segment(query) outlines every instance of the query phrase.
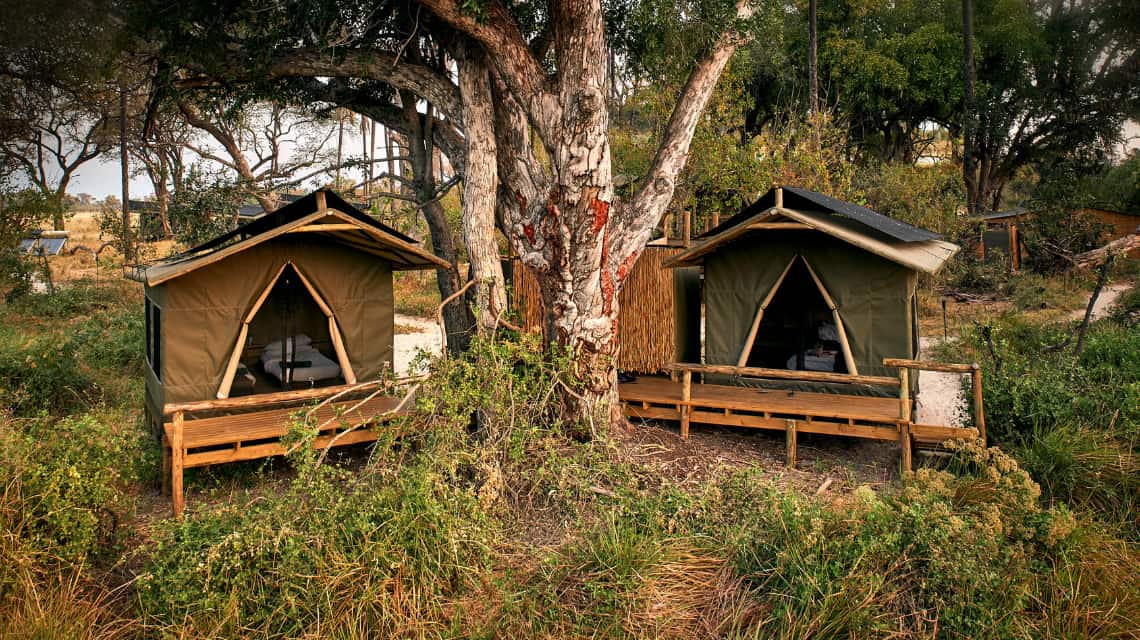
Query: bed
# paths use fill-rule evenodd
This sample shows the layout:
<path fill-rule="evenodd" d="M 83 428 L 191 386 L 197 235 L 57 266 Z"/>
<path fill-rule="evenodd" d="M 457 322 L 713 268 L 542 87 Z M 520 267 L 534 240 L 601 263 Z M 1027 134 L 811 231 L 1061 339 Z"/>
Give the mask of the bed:
<path fill-rule="evenodd" d="M 315 349 L 307 336 L 301 334 L 286 340 L 283 353 L 281 340 L 274 341 L 263 350 L 260 358 L 264 371 L 284 384 L 300 382 L 314 382 L 339 377 L 342 372 L 338 364 Z M 293 363 L 290 377 L 282 364 L 283 360 Z"/>

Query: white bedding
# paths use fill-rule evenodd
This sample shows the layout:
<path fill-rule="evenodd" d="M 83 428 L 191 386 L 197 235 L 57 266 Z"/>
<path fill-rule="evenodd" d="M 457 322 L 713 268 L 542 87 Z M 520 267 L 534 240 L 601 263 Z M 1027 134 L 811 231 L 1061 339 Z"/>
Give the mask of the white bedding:
<path fill-rule="evenodd" d="M 308 361 L 311 365 L 306 367 L 293 367 L 292 372 L 292 382 L 313 382 L 338 377 L 341 373 L 339 365 L 314 349 L 310 346 L 298 346 L 292 358 L 294 362 Z M 261 360 L 265 371 L 275 377 L 280 381 L 284 382 L 284 375 L 282 369 L 280 356 L 272 353 L 262 353 Z"/>
<path fill-rule="evenodd" d="M 825 352 L 818 355 L 812 352 L 804 352 L 804 370 L 811 371 L 821 371 L 830 372 L 834 371 L 836 356 L 834 353 Z M 786 368 L 790 370 L 797 370 L 797 357 L 793 355 L 786 361 Z"/>

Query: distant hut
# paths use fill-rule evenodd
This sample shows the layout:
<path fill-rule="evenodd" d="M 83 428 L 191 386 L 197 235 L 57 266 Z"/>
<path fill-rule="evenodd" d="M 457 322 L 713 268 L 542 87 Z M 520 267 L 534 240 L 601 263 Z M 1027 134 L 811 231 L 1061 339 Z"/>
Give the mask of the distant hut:
<path fill-rule="evenodd" d="M 448 264 L 421 248 L 416 241 L 370 218 L 330 191 L 319 190 L 188 251 L 140 269 L 133 276 L 144 283 L 146 320 L 146 405 L 152 420 L 158 422 L 164 404 L 273 393 L 292 388 L 347 384 L 376 377 L 392 361 L 394 320 L 392 272 L 396 270 L 447 268 Z"/>
<path fill-rule="evenodd" d="M 691 280 L 684 308 L 677 308 L 678 359 L 708 364 L 832 372 L 880 376 L 897 374 L 883 365 L 883 358 L 915 358 L 919 349 L 916 286 L 920 274 L 936 272 L 959 248 L 932 232 L 912 226 L 856 205 L 797 187 L 774 188 L 743 211 L 697 238 L 692 247 L 664 262 L 665 268 L 700 267 L 703 280 Z M 741 384 L 793 386 L 823 391 L 825 384 L 734 381 Z M 703 341 L 699 300 L 704 300 Z"/>

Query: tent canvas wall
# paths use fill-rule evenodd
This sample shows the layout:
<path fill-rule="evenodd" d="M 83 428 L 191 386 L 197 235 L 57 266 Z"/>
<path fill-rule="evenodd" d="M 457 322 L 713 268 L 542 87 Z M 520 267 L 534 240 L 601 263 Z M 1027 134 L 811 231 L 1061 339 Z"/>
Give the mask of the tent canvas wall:
<path fill-rule="evenodd" d="M 704 364 L 777 368 L 806 368 L 864 375 L 894 375 L 881 364 L 885 357 L 912 358 L 918 351 L 916 288 L 919 273 L 934 273 L 958 248 L 935 235 L 868 210 L 802 189 L 787 187 L 772 190 L 738 215 L 700 237 L 697 245 L 665 264 L 671 267 L 703 266 L 704 334 Z M 678 343 L 692 353 L 692 344 L 699 340 L 699 323 L 679 324 Z M 799 388 L 827 391 L 827 385 L 802 383 Z"/>
<path fill-rule="evenodd" d="M 290 332 L 310 330 L 339 365 L 345 382 L 374 378 L 393 357 L 393 301 L 392 274 L 394 270 L 447 267 L 446 263 L 420 248 L 415 241 L 367 217 L 331 192 L 319 191 L 246 225 L 177 256 L 140 269 L 135 277 L 144 283 L 147 317 L 147 408 L 151 416 L 161 416 L 163 404 L 228 397 L 238 362 L 247 352 L 281 336 L 282 319 L 273 299 L 286 276 L 294 278 L 308 296 L 287 325 Z"/>

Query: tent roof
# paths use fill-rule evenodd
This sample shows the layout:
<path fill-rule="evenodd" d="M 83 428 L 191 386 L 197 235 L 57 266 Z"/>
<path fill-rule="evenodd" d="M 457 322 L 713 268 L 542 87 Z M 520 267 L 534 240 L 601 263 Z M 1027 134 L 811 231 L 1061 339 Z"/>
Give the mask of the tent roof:
<path fill-rule="evenodd" d="M 416 241 L 373 219 L 350 205 L 332 191 L 321 189 L 281 208 L 182 253 L 156 263 L 138 268 L 135 277 L 151 286 L 155 286 L 277 237 L 293 233 L 314 233 L 357 250 L 372 254 L 389 261 L 395 270 L 408 270 L 450 267 L 446 262 L 421 248 Z"/>
<path fill-rule="evenodd" d="M 784 190 L 782 207 L 776 206 L 776 187 L 738 214 L 699 237 L 700 243 L 663 264 L 667 267 L 691 266 L 702 263 L 705 257 L 727 243 L 749 234 L 781 229 L 797 229 L 814 230 L 830 235 L 901 265 L 927 273 L 934 273 L 959 250 L 959 246 L 941 240 L 938 234 L 893 219 L 866 208 L 796 187 L 778 187 Z"/>
<path fill-rule="evenodd" d="M 855 204 L 839 200 L 810 190 L 789 186 L 774 187 L 738 214 L 698 237 L 703 238 L 713 236 L 753 216 L 776 206 L 776 188 L 783 189 L 784 206 L 791 209 L 825 211 L 833 216 L 848 218 L 900 241 L 909 242 L 940 239 L 940 235 L 925 229 L 921 229 Z"/>

